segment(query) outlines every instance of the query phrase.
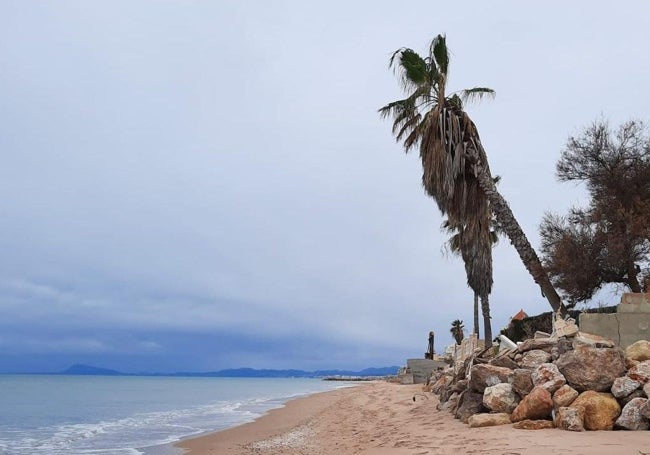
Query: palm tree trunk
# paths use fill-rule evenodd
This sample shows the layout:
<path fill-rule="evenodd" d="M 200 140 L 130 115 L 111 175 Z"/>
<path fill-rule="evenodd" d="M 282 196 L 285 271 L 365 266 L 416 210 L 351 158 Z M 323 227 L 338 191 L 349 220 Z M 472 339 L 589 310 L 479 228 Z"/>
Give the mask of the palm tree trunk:
<path fill-rule="evenodd" d="M 479 327 L 479 298 L 478 293 L 474 292 L 474 328 L 473 330 L 477 337 L 477 339 L 480 338 Z"/>
<path fill-rule="evenodd" d="M 526 268 L 540 287 L 543 295 L 548 301 L 553 310 L 565 314 L 566 310 L 560 298 L 551 282 L 538 257 L 513 214 L 508 204 L 497 190 L 493 180 L 484 166 L 475 162 L 475 173 L 480 187 L 489 199 L 490 209 L 496 217 L 497 221 L 515 248 Z"/>
<path fill-rule="evenodd" d="M 481 296 L 481 305 L 483 317 L 484 326 L 485 348 L 488 348 L 492 346 L 492 337 L 491 322 L 489 302 L 489 297 L 486 293 L 485 295 Z"/>

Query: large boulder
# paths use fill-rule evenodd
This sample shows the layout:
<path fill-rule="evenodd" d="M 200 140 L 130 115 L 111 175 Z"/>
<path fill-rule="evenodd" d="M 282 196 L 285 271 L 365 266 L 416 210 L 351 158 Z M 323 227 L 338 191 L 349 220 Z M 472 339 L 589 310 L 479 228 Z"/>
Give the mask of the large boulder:
<path fill-rule="evenodd" d="M 470 374 L 469 389 L 475 392 L 483 393 L 486 387 L 492 386 L 499 383 L 507 383 L 513 374 L 513 370 L 503 367 L 496 366 L 488 364 L 478 364 L 471 367 Z"/>
<path fill-rule="evenodd" d="M 624 376 L 615 379 L 611 388 L 611 393 L 617 398 L 621 398 L 626 397 L 636 390 L 640 386 L 640 382 L 634 380 L 626 376 Z"/>
<path fill-rule="evenodd" d="M 583 417 L 584 413 L 581 409 L 566 407 L 559 407 L 555 416 L 554 423 L 557 428 L 569 431 L 584 431 Z"/>
<path fill-rule="evenodd" d="M 456 411 L 454 415 L 458 419 L 464 423 L 467 423 L 470 416 L 477 414 L 485 410 L 483 406 L 483 393 L 475 393 L 468 390 L 464 392 L 460 397 Z"/>
<path fill-rule="evenodd" d="M 528 369 L 515 369 L 512 376 L 511 381 L 514 390 L 522 397 L 526 396 L 531 391 L 533 387 L 532 376 L 532 370 Z"/>
<path fill-rule="evenodd" d="M 626 348 L 625 353 L 626 358 L 631 360 L 640 361 L 650 360 L 650 341 L 646 340 L 639 340 L 634 343 Z"/>
<path fill-rule="evenodd" d="M 553 348 L 557 345 L 558 340 L 554 338 L 539 338 L 535 339 L 529 339 L 525 340 L 520 344 L 518 345 L 517 350 L 520 353 L 524 353 L 528 351 L 538 349 L 543 350 L 550 353 Z"/>
<path fill-rule="evenodd" d="M 555 427 L 553 421 L 547 420 L 535 420 L 525 419 L 527 420 L 520 421 L 513 424 L 513 428 L 518 429 L 530 430 L 551 429 Z"/>
<path fill-rule="evenodd" d="M 543 350 L 538 349 L 534 349 L 524 353 L 519 363 L 520 368 L 536 369 L 540 365 L 551 361 L 551 354 Z"/>
<path fill-rule="evenodd" d="M 505 413 L 483 413 L 481 414 L 474 414 L 468 418 L 468 425 L 472 428 L 510 424 L 511 422 L 509 414 Z"/>
<path fill-rule="evenodd" d="M 483 405 L 492 411 L 499 413 L 506 413 L 510 414 L 517 406 L 520 400 L 519 396 L 515 392 L 510 384 L 505 383 L 501 383 L 486 388 L 483 395 Z"/>
<path fill-rule="evenodd" d="M 565 378 L 568 384 L 580 392 L 590 390 L 601 392 L 610 390 L 615 379 L 623 375 L 625 371 L 625 365 L 623 353 L 620 348 L 598 348 L 585 345 L 579 345 L 573 350 L 561 355 L 555 363 Z"/>
<path fill-rule="evenodd" d="M 534 387 L 530 393 L 526 395 L 512 413 L 511 418 L 512 422 L 516 422 L 528 419 L 534 420 L 543 419 L 549 417 L 553 408 L 553 404 L 551 395 L 549 391 L 541 387 Z"/>
<path fill-rule="evenodd" d="M 460 393 L 452 393 L 445 402 L 440 401 L 436 407 L 440 411 L 445 411 L 452 412 L 458 405 L 460 397 Z"/>
<path fill-rule="evenodd" d="M 650 380 L 650 360 L 646 360 L 638 363 L 634 366 L 628 371 L 627 376 L 643 384 L 647 384 Z"/>
<path fill-rule="evenodd" d="M 452 378 L 451 377 L 446 375 L 443 375 L 437 379 L 433 384 L 430 384 L 429 389 L 432 393 L 437 394 L 439 394 L 441 390 L 445 387 L 446 387 L 452 382 Z"/>
<path fill-rule="evenodd" d="M 612 340 L 598 335 L 582 332 L 578 332 L 573 339 L 573 345 L 574 349 L 580 346 L 587 346 L 599 348 L 612 348 L 616 346 L 616 343 Z"/>
<path fill-rule="evenodd" d="M 637 389 L 627 396 L 618 399 L 619 404 L 623 407 L 628 403 L 635 398 L 648 398 L 645 394 L 642 389 Z"/>
<path fill-rule="evenodd" d="M 640 430 L 648 430 L 650 427 L 650 421 L 641 413 L 644 407 L 649 400 L 645 398 L 634 398 L 625 405 L 620 415 L 615 422 L 615 427 L 621 429 L 637 431 Z"/>
<path fill-rule="evenodd" d="M 583 416 L 584 426 L 585 430 L 612 430 L 615 422 L 621 412 L 620 406 L 615 398 L 609 393 L 601 393 L 593 391 L 585 391 L 578 396 L 569 407 L 579 410 Z"/>
<path fill-rule="evenodd" d="M 556 391 L 553 395 L 553 403 L 556 410 L 562 407 L 566 407 L 570 405 L 579 395 L 577 391 L 568 385 L 565 384 Z"/>
<path fill-rule="evenodd" d="M 552 347 L 551 352 L 552 360 L 553 362 L 559 358 L 563 354 L 569 351 L 573 350 L 573 345 L 572 340 L 565 338 L 560 338 L 555 346 Z"/>
<path fill-rule="evenodd" d="M 552 394 L 564 385 L 566 384 L 566 380 L 555 364 L 551 363 L 543 363 L 533 370 L 531 377 L 534 386 L 539 386 L 547 389 Z"/>
<path fill-rule="evenodd" d="M 503 355 L 498 357 L 497 357 L 489 361 L 489 364 L 496 366 L 508 368 L 513 370 L 517 368 L 519 368 L 518 364 L 507 355 Z"/>

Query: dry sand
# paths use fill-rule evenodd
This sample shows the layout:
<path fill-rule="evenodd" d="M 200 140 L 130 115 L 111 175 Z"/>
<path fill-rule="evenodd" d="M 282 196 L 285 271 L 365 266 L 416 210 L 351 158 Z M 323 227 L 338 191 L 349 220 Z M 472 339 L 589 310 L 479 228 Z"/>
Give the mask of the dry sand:
<path fill-rule="evenodd" d="M 559 430 L 516 430 L 510 425 L 473 429 L 453 418 L 451 413 L 436 411 L 437 397 L 423 393 L 419 385 L 401 385 L 384 382 L 375 382 L 356 387 L 327 392 L 291 401 L 283 408 L 274 410 L 252 423 L 182 442 L 177 445 L 188 450 L 190 455 L 342 455 L 365 454 L 369 455 L 482 454 L 526 455 L 569 454 L 575 455 L 650 454 L 650 432 L 608 431 L 578 433 Z"/>

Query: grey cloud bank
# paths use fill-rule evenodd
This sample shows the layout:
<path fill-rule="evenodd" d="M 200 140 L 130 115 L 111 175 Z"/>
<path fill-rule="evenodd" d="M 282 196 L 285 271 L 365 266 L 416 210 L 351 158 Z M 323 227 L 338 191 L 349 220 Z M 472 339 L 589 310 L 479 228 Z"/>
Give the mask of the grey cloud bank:
<path fill-rule="evenodd" d="M 401 10 L 394 3 L 212 2 L 0 2 L 0 192 L 0 249 L 0 371 L 56 371 L 76 362 L 129 371 L 213 370 L 241 366 L 264 368 L 357 368 L 395 364 L 424 352 L 428 330 L 436 330 L 438 350 L 451 341 L 449 323 L 458 317 L 471 327 L 472 294 L 466 287 L 462 262 L 441 255 L 440 217 L 433 201 L 423 195 L 417 156 L 406 157 L 390 135 L 390 124 L 377 118 L 376 108 L 399 96 L 397 81 L 386 65 L 391 52 L 403 45 L 422 51 L 435 33 L 446 32 L 452 55 L 451 89 L 483 85 L 496 89 L 497 99 L 468 108 L 481 133 L 493 173 L 503 176 L 500 187 L 534 245 L 538 243 L 537 226 L 545 210 L 561 211 L 582 199 L 582 189 L 554 182 L 554 165 L 568 135 L 602 114 L 616 123 L 632 117 L 647 118 L 650 96 L 646 88 L 650 65 L 642 47 L 650 40 L 650 7 L 642 3 L 551 2 L 539 7 L 512 2 L 456 6 L 425 3 Z M 531 315 L 549 308 L 506 239 L 495 250 L 495 288 L 491 299 L 495 332 L 522 307 Z"/>

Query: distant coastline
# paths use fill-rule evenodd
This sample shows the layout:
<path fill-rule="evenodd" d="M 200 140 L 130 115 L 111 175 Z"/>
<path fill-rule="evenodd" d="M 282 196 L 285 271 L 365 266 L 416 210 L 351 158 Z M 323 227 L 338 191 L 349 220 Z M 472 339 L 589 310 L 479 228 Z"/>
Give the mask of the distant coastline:
<path fill-rule="evenodd" d="M 349 378 L 367 378 L 391 376 L 398 374 L 399 366 L 368 368 L 358 371 L 344 370 L 326 370 L 308 371 L 296 369 L 261 369 L 247 368 L 227 369 L 211 372 L 185 372 L 163 373 L 126 373 L 115 370 L 80 364 L 76 364 L 63 371 L 43 374 L 98 376 L 116 376 L 177 377 L 211 377 L 234 378 Z"/>

